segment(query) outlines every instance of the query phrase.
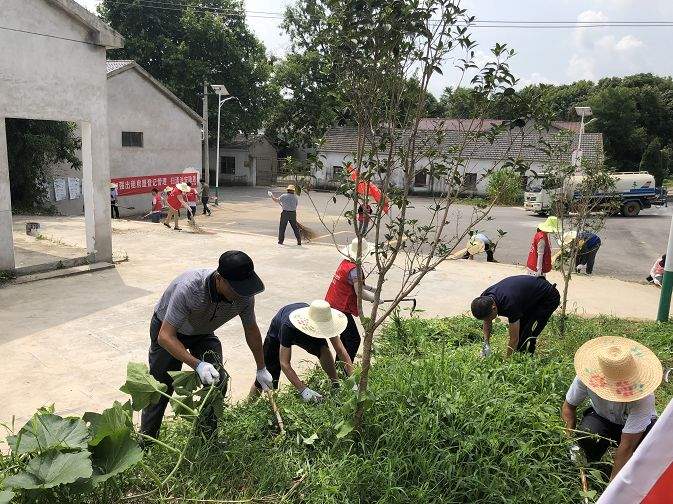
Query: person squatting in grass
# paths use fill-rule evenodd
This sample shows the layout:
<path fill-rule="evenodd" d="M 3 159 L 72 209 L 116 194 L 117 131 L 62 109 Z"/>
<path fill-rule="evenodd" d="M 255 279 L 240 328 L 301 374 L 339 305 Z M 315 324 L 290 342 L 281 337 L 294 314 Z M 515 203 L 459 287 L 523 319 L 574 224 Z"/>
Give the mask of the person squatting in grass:
<path fill-rule="evenodd" d="M 316 300 L 309 305 L 305 303 L 295 303 L 287 305 L 280 309 L 271 321 L 263 346 L 265 363 L 273 379 L 273 388 L 277 390 L 281 371 L 297 390 L 304 402 L 317 402 L 323 399 L 321 394 L 309 388 L 299 377 L 291 365 L 292 346 L 296 345 L 319 359 L 321 366 L 334 385 L 338 386 L 338 377 L 334 358 L 327 344 L 328 339 L 337 355 L 344 364 L 346 375 L 352 374 L 352 362 L 339 337 L 348 324 L 345 314 L 331 308 L 325 300 Z M 250 397 L 257 396 L 262 388 L 259 382 L 255 381 L 251 389 Z"/>
<path fill-rule="evenodd" d="M 253 262 L 248 255 L 240 251 L 227 251 L 220 256 L 217 269 L 197 269 L 189 270 L 174 279 L 165 291 L 156 306 L 150 325 L 149 369 L 152 376 L 167 387 L 166 393 L 170 396 L 173 390 L 169 371 L 179 371 L 184 363 L 194 369 L 203 384 L 210 385 L 218 382 L 220 377 L 213 363 L 222 362 L 222 346 L 214 331 L 236 316 L 240 317 L 246 341 L 253 355 L 257 366 L 256 379 L 263 389 L 270 389 L 273 385 L 273 378 L 265 366 L 261 335 L 256 321 L 254 296 L 264 291 L 264 285 L 255 272 Z M 144 409 L 141 416 L 141 432 L 157 439 L 168 400 L 163 395 L 159 402 Z M 215 418 L 209 418 L 208 423 L 212 428 L 216 422 Z"/>
<path fill-rule="evenodd" d="M 474 317 L 483 321 L 484 344 L 482 351 L 483 356 L 491 355 L 490 338 L 492 331 L 492 321 L 499 316 L 504 316 L 508 318 L 509 324 L 509 340 L 506 355 L 510 356 L 513 351 L 534 353 L 536 345 L 537 338 L 547 324 L 552 314 L 560 303 L 560 295 L 557 289 L 543 277 L 538 277 L 526 275 L 519 275 L 506 278 L 488 288 L 478 297 L 471 302 L 471 310 Z"/>
<path fill-rule="evenodd" d="M 465 250 L 465 253 L 460 257 L 463 259 L 473 260 L 476 255 L 485 252 L 487 257 L 487 262 L 497 262 L 494 258 L 495 245 L 486 234 L 478 232 L 471 234 L 468 244 L 468 246 Z"/>
<path fill-rule="evenodd" d="M 188 214 L 188 219 L 192 221 L 196 213 L 197 207 L 197 202 L 198 194 L 196 190 L 192 185 L 190 181 L 186 183 L 190 190 L 186 195 L 186 199 L 188 203 L 189 207 L 191 211 L 191 215 Z"/>
<path fill-rule="evenodd" d="M 179 226 L 179 212 L 180 208 L 185 208 L 187 211 L 188 219 L 191 215 L 191 210 L 187 201 L 184 196 L 190 192 L 190 188 L 185 182 L 176 184 L 167 197 L 167 215 L 163 222 L 163 225 L 170 228 L 170 221 L 174 219 L 174 230 L 182 230 Z"/>
<path fill-rule="evenodd" d="M 358 298 L 359 287 L 362 283 L 362 297 L 365 301 L 374 302 L 373 288 L 366 285 L 363 278 L 358 277 L 357 263 L 353 259 L 357 257 L 358 240 L 357 238 L 341 250 L 341 254 L 346 257 L 339 265 L 334 275 L 326 294 L 325 299 L 331 307 L 345 314 L 347 318 L 347 326 L 341 334 L 341 340 L 351 360 L 354 361 L 360 346 L 361 338 L 354 317 L 359 316 Z M 371 253 L 371 246 L 366 240 L 362 239 L 361 256 L 363 260 Z"/>
<path fill-rule="evenodd" d="M 575 263 L 575 269 L 578 274 L 585 268 L 586 275 L 592 275 L 597 253 L 602 244 L 599 236 L 593 232 L 587 231 L 583 231 L 576 237 L 579 241 L 578 246 L 578 250 Z"/>
<path fill-rule="evenodd" d="M 297 223 L 297 215 L 298 199 L 295 193 L 296 189 L 294 185 L 287 185 L 287 192 L 279 197 L 277 197 L 269 191 L 268 193 L 273 200 L 281 206 L 282 210 L 279 224 L 278 241 L 278 245 L 283 245 L 284 241 L 287 224 L 289 223 L 294 233 L 298 246 L 301 246 L 301 235 L 299 227 Z"/>
<path fill-rule="evenodd" d="M 662 380 L 663 371 L 660 361 L 650 349 L 629 338 L 606 336 L 592 339 L 583 344 L 576 352 L 574 360 L 576 375 L 566 394 L 561 413 L 568 437 L 577 436 L 577 444 L 584 452 L 589 463 L 599 463 L 610 445 L 617 446 L 610 475 L 611 481 L 631 457 L 642 440 L 650 431 L 656 422 L 655 397 L 654 393 Z M 587 398 L 590 403 L 576 429 L 577 409 Z"/>

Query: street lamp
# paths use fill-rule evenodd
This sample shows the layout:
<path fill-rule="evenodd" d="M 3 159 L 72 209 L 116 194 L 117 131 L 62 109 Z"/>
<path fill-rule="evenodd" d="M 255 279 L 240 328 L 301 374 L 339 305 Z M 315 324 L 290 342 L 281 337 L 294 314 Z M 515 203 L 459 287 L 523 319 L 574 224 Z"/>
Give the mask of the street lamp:
<path fill-rule="evenodd" d="M 219 199 L 219 183 L 220 161 L 220 134 L 221 112 L 221 108 L 224 103 L 229 100 L 235 98 L 235 97 L 229 95 L 228 91 L 224 85 L 211 85 L 212 88 L 218 96 L 218 122 L 217 135 L 216 158 L 216 196 L 215 205 L 218 205 Z"/>
<path fill-rule="evenodd" d="M 574 108 L 576 112 L 581 118 L 580 130 L 577 149 L 574 155 L 573 163 L 575 167 L 581 169 L 581 165 L 583 153 L 582 148 L 582 137 L 584 133 L 585 123 L 585 117 L 591 116 L 592 112 L 591 107 L 587 106 L 578 106 Z"/>

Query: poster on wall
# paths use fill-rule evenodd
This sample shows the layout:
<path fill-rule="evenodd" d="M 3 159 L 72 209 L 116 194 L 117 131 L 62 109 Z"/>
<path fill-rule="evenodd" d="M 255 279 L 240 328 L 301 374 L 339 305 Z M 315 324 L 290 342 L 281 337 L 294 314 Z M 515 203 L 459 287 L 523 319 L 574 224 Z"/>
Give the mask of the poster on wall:
<path fill-rule="evenodd" d="M 164 174 L 134 177 L 112 178 L 111 181 L 117 184 L 118 196 L 125 196 L 150 193 L 153 188 L 157 188 L 158 190 L 162 190 L 167 186 L 173 186 L 180 182 L 190 182 L 196 187 L 198 180 L 198 175 L 195 171 L 186 173 L 172 174 Z"/>
<path fill-rule="evenodd" d="M 81 196 L 81 192 L 80 179 L 75 177 L 68 177 L 67 180 L 69 195 L 69 200 L 79 199 Z"/>
<path fill-rule="evenodd" d="M 67 198 L 66 187 L 66 183 L 65 179 L 59 178 L 55 178 L 53 182 L 54 182 L 54 193 L 55 201 L 62 201 Z"/>

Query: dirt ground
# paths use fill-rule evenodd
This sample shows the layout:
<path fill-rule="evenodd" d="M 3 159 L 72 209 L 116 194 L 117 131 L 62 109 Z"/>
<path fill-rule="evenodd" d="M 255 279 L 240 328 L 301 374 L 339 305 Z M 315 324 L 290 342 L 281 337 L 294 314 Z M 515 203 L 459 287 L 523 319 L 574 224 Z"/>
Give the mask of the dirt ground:
<path fill-rule="evenodd" d="M 197 267 L 215 268 L 220 253 L 229 249 L 245 250 L 252 258 L 267 290 L 256 298 L 257 319 L 263 334 L 277 309 L 288 303 L 322 298 L 341 258 L 332 247 L 315 243 L 302 247 L 277 245 L 275 238 L 253 231 L 231 231 L 233 220 L 244 217 L 248 205 L 243 201 L 215 209 L 213 217 L 200 219 L 201 224 L 213 234 L 193 234 L 185 224 L 183 232 L 176 232 L 157 224 L 122 220 L 112 222 L 115 255 L 129 258 L 113 269 L 80 276 L 53 279 L 0 288 L 1 314 L 0 350 L 4 363 L 0 371 L 0 423 L 22 425 L 38 406 L 54 403 L 60 415 L 102 409 L 123 396 L 118 390 L 124 380 L 127 361 L 147 361 L 149 322 L 156 302 L 171 280 L 186 269 Z M 424 316 L 450 315 L 468 312 L 470 301 L 492 283 L 506 276 L 523 272 L 520 267 L 479 261 L 453 261 L 443 265 L 429 275 L 415 294 Z M 656 313 L 659 291 L 655 288 L 604 277 L 577 277 L 571 286 L 570 307 L 579 314 L 612 314 L 630 318 L 653 319 Z M 255 370 L 254 362 L 245 342 L 239 321 L 235 318 L 216 332 L 223 344 L 226 366 L 232 377 L 233 398 L 244 397 L 253 379 Z M 53 245 L 52 255 L 59 255 L 59 247 L 83 248 L 84 244 L 84 218 L 40 218 L 43 232 L 53 238 L 40 243 Z M 393 294 L 397 270 L 391 278 L 386 296 Z M 294 361 L 306 360 L 307 355 L 296 352 Z M 552 273 L 549 280 L 559 282 L 559 277 Z M 344 245 L 349 237 L 339 235 Z"/>

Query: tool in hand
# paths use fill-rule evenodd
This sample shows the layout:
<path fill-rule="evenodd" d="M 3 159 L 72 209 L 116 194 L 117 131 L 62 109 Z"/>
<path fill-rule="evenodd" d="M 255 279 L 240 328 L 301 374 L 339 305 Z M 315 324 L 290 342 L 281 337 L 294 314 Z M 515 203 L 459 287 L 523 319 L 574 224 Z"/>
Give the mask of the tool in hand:
<path fill-rule="evenodd" d="M 569 450 L 569 455 L 570 459 L 574 464 L 579 466 L 580 476 L 583 492 L 587 493 L 589 490 L 588 481 L 586 475 L 585 469 L 579 463 L 578 458 L 581 452 L 580 446 L 576 445 L 571 446 Z M 586 495 L 584 499 L 584 504 L 589 504 L 589 499 Z"/>
<path fill-rule="evenodd" d="M 277 406 L 274 397 L 274 392 L 268 388 L 265 393 L 270 402 L 273 411 L 275 415 L 279 430 L 280 435 L 284 435 L 285 432 L 284 423 Z"/>

